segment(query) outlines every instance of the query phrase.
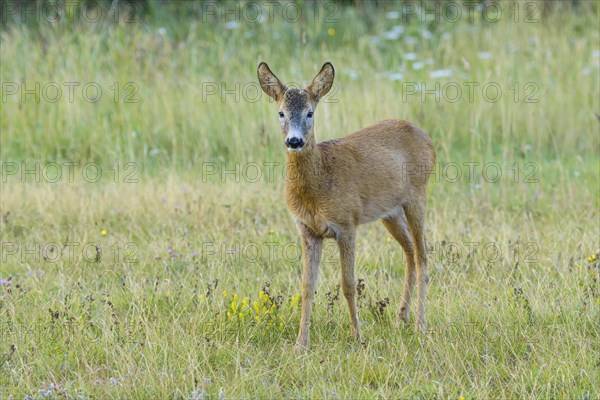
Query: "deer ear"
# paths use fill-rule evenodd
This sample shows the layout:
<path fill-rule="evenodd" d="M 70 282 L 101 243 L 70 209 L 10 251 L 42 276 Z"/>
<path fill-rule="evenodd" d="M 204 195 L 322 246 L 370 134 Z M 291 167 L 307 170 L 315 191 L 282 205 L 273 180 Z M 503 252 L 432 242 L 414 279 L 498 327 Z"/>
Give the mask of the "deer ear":
<path fill-rule="evenodd" d="M 257 72 L 259 82 L 263 91 L 275 100 L 278 101 L 283 97 L 283 95 L 287 89 L 281 82 L 272 72 L 268 66 L 265 62 L 261 62 L 258 67 Z"/>
<path fill-rule="evenodd" d="M 326 62 L 322 67 L 319 73 L 315 77 L 310 85 L 308 86 L 307 91 L 318 101 L 324 96 L 328 93 L 332 86 L 335 74 L 335 71 L 333 66 L 330 62 Z"/>

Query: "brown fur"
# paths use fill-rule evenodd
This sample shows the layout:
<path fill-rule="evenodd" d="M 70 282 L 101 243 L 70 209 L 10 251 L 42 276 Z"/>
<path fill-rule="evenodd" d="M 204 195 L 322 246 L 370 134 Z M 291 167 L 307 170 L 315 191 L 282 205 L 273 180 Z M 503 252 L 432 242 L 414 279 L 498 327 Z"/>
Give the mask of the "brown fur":
<path fill-rule="evenodd" d="M 333 81 L 334 72 L 332 64 L 326 63 L 311 85 L 304 91 L 309 94 L 290 92 L 270 71 L 265 63 L 261 63 L 257 72 L 264 91 L 275 98 L 281 111 L 290 117 L 282 121 L 282 130 L 286 135 L 291 125 L 302 127 L 311 126 L 303 133 L 306 143 L 300 152 L 287 152 L 286 202 L 297 224 L 303 242 L 302 313 L 297 348 L 307 348 L 309 341 L 310 313 L 315 290 L 323 238 L 334 238 L 340 249 L 342 290 L 348 302 L 352 334 L 357 338 L 361 337 L 356 304 L 356 284 L 354 274 L 355 231 L 358 225 L 380 219 L 393 237 L 401 244 L 407 256 L 408 262 L 400 314 L 402 320 L 408 320 L 410 299 L 415 280 L 415 269 L 417 277 L 418 299 L 416 324 L 419 329 L 425 330 L 425 302 L 428 271 L 424 236 L 426 184 L 435 162 L 435 154 L 432 143 L 428 136 L 410 122 L 398 120 L 385 120 L 339 139 L 317 143 L 311 119 L 298 122 L 308 109 L 314 111 L 320 98 L 327 93 Z"/>

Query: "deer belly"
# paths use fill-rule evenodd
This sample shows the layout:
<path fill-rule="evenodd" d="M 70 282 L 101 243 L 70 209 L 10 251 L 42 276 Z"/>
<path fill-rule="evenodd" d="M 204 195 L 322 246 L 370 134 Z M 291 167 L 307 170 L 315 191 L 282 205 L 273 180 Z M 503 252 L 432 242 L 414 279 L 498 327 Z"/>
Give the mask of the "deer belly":
<path fill-rule="evenodd" d="M 315 235 L 325 238 L 335 238 L 339 236 L 339 227 L 334 223 L 325 220 L 321 218 L 316 218 L 312 216 L 308 215 L 301 216 L 297 215 L 294 215 L 294 218 L 297 223 L 302 223 L 313 231 Z"/>

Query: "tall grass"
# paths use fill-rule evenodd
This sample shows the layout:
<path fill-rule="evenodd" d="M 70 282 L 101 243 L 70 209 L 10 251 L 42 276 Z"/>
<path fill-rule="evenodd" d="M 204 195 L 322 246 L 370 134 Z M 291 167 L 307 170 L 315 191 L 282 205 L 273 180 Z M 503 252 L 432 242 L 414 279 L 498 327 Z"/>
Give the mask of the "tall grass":
<path fill-rule="evenodd" d="M 527 144 L 532 153 L 554 158 L 573 154 L 595 155 L 598 102 L 598 59 L 592 52 L 598 49 L 599 38 L 594 26 L 598 17 L 597 3 L 591 2 L 575 13 L 535 14 L 538 22 L 515 22 L 505 6 L 504 15 L 494 24 L 475 13 L 473 23 L 466 16 L 457 22 L 425 23 L 416 17 L 403 24 L 401 19 L 388 19 L 383 11 L 367 19 L 353 8 L 340 8 L 324 23 L 325 16 L 291 23 L 276 12 L 274 23 L 251 23 L 247 21 L 231 26 L 219 21 L 202 23 L 202 18 L 140 20 L 136 23 L 43 24 L 36 30 L 10 25 L 2 34 L 2 82 L 26 82 L 29 89 L 55 82 L 62 88 L 63 98 L 54 104 L 27 94 L 24 104 L 19 94 L 7 96 L 2 112 L 2 159 L 102 161 L 135 160 L 152 165 L 160 159 L 168 166 L 190 166 L 213 159 L 246 161 L 258 158 L 282 159 L 272 103 L 256 87 L 256 65 L 265 59 L 285 82 L 308 83 L 325 59 L 337 66 L 336 91 L 328 100 L 336 103 L 321 104 L 317 117 L 317 135 L 322 139 L 337 137 L 384 118 L 402 118 L 414 120 L 436 140 L 442 160 L 456 151 L 469 158 L 480 156 L 513 159 Z M 411 83 L 425 84 L 425 89 L 434 90 L 436 82 L 442 87 L 452 82 L 438 103 L 433 95 L 407 94 Z M 82 86 L 95 81 L 104 92 L 97 103 L 89 103 L 83 99 Z M 384 34 L 400 24 L 406 31 L 396 40 L 387 40 Z M 68 100 L 66 82 L 79 82 L 72 104 Z M 503 91 L 497 102 L 494 87 L 488 89 L 488 101 L 482 91 L 485 84 L 496 84 Z M 450 77 L 431 79 L 433 70 L 453 70 Z M 472 103 L 469 98 L 467 82 L 476 82 Z M 451 102 L 457 85 L 463 92 L 456 102 Z M 416 53 L 416 60 L 405 60 L 406 53 Z M 115 81 L 121 88 L 115 104 Z M 136 88 L 140 90 L 130 98 L 138 103 L 125 103 Z M 422 69 L 415 69 L 415 63 L 424 63 Z"/>

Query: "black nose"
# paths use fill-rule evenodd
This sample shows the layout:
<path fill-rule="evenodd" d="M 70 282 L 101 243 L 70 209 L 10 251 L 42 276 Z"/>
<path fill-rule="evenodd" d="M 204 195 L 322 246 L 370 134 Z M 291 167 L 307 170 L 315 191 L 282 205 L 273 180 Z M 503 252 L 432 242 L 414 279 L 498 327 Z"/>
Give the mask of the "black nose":
<path fill-rule="evenodd" d="M 303 147 L 304 143 L 302 139 L 297 137 L 293 137 L 289 139 L 286 139 L 285 143 L 288 148 L 297 149 Z"/>

